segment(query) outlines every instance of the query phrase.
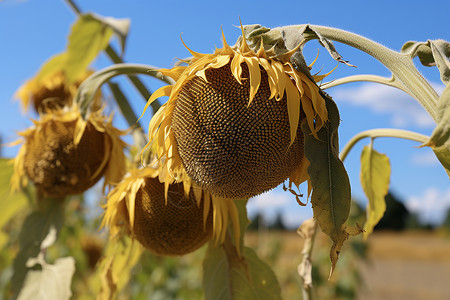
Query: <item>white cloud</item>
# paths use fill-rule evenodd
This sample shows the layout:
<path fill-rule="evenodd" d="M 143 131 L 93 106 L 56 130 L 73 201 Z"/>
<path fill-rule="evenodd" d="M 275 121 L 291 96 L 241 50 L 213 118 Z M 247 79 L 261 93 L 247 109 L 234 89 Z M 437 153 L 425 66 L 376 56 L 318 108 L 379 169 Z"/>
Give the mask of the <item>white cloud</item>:
<path fill-rule="evenodd" d="M 290 202 L 289 198 L 290 194 L 276 191 L 271 191 L 264 193 L 253 198 L 249 200 L 247 207 L 251 209 L 261 210 L 268 209 L 278 209 L 286 205 Z"/>
<path fill-rule="evenodd" d="M 435 127 L 435 123 L 425 110 L 421 106 L 418 102 L 401 90 L 389 86 L 373 83 L 365 83 L 354 87 L 343 87 L 335 88 L 332 93 L 333 98 L 338 102 L 347 103 L 357 106 L 363 106 L 367 107 L 376 113 L 383 114 L 390 114 L 392 125 L 398 127 L 404 127 L 414 125 L 423 128 Z M 438 92 L 442 90 L 441 85 L 434 85 Z"/>
<path fill-rule="evenodd" d="M 249 217 L 252 218 L 257 214 L 261 214 L 265 222 L 269 224 L 275 220 L 278 214 L 282 215 L 282 220 L 284 225 L 289 228 L 295 229 L 305 220 L 312 217 L 312 211 L 310 203 L 305 206 L 299 206 L 295 198 L 291 193 L 283 191 L 280 187 L 257 196 L 249 200 L 247 206 Z M 300 200 L 306 202 L 306 196 Z"/>
<path fill-rule="evenodd" d="M 447 212 L 450 207 L 450 188 L 446 190 L 440 190 L 434 187 L 426 189 L 423 195 L 419 196 L 413 196 L 408 198 L 405 202 L 406 207 L 412 212 L 416 213 L 421 221 L 428 223 L 435 224 L 439 224 L 443 221 L 446 216 Z"/>

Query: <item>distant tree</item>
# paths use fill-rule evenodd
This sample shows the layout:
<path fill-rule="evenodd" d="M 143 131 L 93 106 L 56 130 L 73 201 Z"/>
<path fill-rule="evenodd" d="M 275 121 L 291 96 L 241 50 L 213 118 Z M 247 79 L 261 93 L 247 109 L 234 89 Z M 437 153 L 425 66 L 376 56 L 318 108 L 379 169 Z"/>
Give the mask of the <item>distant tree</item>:
<path fill-rule="evenodd" d="M 250 223 L 247 228 L 247 230 L 254 231 L 258 230 L 260 226 L 264 226 L 264 220 L 263 216 L 259 213 L 257 213 L 251 220 L 250 218 Z"/>
<path fill-rule="evenodd" d="M 277 216 L 274 222 L 269 225 L 268 228 L 272 230 L 286 230 L 286 228 L 283 223 L 282 221 L 282 217 L 280 213 L 277 213 Z"/>
<path fill-rule="evenodd" d="M 380 222 L 375 226 L 374 230 L 404 230 L 406 227 L 407 221 L 410 215 L 409 211 L 407 209 L 403 203 L 390 191 L 385 197 L 386 205 L 386 210 L 384 215 Z"/>
<path fill-rule="evenodd" d="M 443 224 L 442 222 L 442 227 L 446 229 L 450 230 L 450 207 L 447 211 L 447 212 L 446 219 L 445 217 Z"/>

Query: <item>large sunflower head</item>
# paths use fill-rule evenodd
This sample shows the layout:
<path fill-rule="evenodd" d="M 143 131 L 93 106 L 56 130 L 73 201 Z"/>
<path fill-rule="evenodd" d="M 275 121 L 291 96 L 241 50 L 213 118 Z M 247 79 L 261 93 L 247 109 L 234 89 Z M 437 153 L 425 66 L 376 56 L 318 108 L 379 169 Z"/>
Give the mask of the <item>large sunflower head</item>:
<path fill-rule="evenodd" d="M 73 108 L 71 110 L 65 109 L 58 109 L 46 114 L 42 115 L 40 120 L 34 121 L 34 126 L 19 134 L 23 137 L 23 144 L 15 160 L 15 171 L 12 182 L 14 189 L 25 183 L 28 179 L 32 181 L 41 195 L 60 198 L 69 195 L 82 193 L 92 186 L 103 176 L 105 177 L 105 185 L 119 182 L 125 172 L 125 156 L 123 152 L 125 145 L 119 137 L 125 133 L 112 126 L 112 120 L 102 115 L 99 111 L 90 113 L 85 121 L 77 110 Z"/>
<path fill-rule="evenodd" d="M 193 181 L 212 194 L 219 197 L 235 199 L 252 197 L 277 186 L 288 178 L 297 185 L 307 179 L 305 171 L 307 163 L 303 151 L 303 136 L 299 124 L 304 121 L 308 123 L 314 136 L 327 120 L 327 111 L 318 86 L 310 78 L 321 80 L 323 76 L 315 78 L 298 70 L 291 64 L 290 59 L 300 46 L 290 51 L 281 52 L 267 51 L 262 46 L 256 51 L 250 49 L 244 36 L 231 48 L 223 37 L 223 48 L 218 49 L 212 54 L 202 54 L 189 50 L 193 57 L 186 66 L 178 66 L 171 69 L 160 69 L 161 73 L 174 79 L 176 84 L 159 88 L 150 98 L 147 105 L 159 96 L 169 96 L 168 100 L 151 120 L 149 130 L 150 143 L 157 143 L 158 153 L 163 160 L 166 171 L 166 180 L 182 180 L 186 173 Z"/>
<path fill-rule="evenodd" d="M 89 70 L 82 73 L 76 81 L 72 83 L 67 82 L 66 77 L 63 71 L 55 72 L 43 78 L 38 76 L 27 81 L 18 89 L 16 96 L 21 102 L 22 106 L 25 111 L 31 106 L 34 108 L 36 112 L 42 113 L 59 108 L 72 105 L 72 100 L 81 82 L 94 72 Z"/>

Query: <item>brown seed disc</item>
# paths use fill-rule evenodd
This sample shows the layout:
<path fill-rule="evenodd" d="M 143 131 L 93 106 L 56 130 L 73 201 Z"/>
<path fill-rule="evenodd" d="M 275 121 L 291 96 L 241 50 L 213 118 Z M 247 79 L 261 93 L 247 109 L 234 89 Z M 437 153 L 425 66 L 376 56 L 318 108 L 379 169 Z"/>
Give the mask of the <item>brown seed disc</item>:
<path fill-rule="evenodd" d="M 207 242 L 212 237 L 212 209 L 210 209 L 208 216 L 205 231 L 203 224 L 203 200 L 198 207 L 192 189 L 189 195 L 189 200 L 184 196 L 183 185 L 182 183 L 173 184 L 169 186 L 167 204 L 165 204 L 164 189 L 164 184 L 159 182 L 158 178 L 147 177 L 144 187 L 143 185 L 136 195 L 135 212 L 135 217 L 133 233 L 138 241 L 146 248 L 157 255 L 170 256 L 187 254 L 197 249 Z"/>
<path fill-rule="evenodd" d="M 179 153 L 187 173 L 198 184 L 215 195 L 228 198 L 248 198 L 274 188 L 287 179 L 302 162 L 303 152 L 303 136 L 301 130 L 297 130 L 297 138 L 290 147 L 290 130 L 287 109 L 286 96 L 279 101 L 270 98 L 270 89 L 266 71 L 261 69 L 261 84 L 253 101 L 248 108 L 250 83 L 248 79 L 242 79 L 242 85 L 232 76 L 229 64 L 218 69 L 207 69 L 206 74 L 208 82 L 197 76 L 184 85 L 179 94 L 173 114 L 172 125 Z M 248 78 L 248 67 L 242 63 L 243 78 Z"/>
<path fill-rule="evenodd" d="M 36 130 L 34 134 L 25 141 L 26 153 L 24 159 L 24 165 L 27 176 L 33 181 L 39 192 L 46 196 L 55 197 L 63 197 L 69 195 L 82 193 L 92 186 L 102 177 L 105 167 L 101 171 L 95 178 L 91 178 L 101 165 L 105 154 L 105 133 L 97 131 L 93 125 L 88 122 L 84 133 L 78 145 L 75 147 L 73 140 L 76 121 L 72 121 L 64 122 L 52 120 L 41 124 L 39 130 Z"/>

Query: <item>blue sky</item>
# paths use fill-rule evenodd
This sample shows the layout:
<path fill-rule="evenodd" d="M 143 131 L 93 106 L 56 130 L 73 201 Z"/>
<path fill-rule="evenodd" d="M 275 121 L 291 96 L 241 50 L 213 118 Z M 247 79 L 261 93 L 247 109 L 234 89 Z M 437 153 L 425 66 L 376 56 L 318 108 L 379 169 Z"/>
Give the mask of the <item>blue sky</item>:
<path fill-rule="evenodd" d="M 131 19 L 131 27 L 124 56 L 126 62 L 149 64 L 160 67 L 171 67 L 177 58 L 190 56 L 179 39 L 181 33 L 186 44 L 193 50 L 205 53 L 213 51 L 215 46 L 221 47 L 221 26 L 229 43 L 234 43 L 240 34 L 240 30 L 235 27 L 241 17 L 243 24 L 261 24 L 268 27 L 308 23 L 336 27 L 360 34 L 395 50 L 399 50 L 404 42 L 411 40 L 422 41 L 439 38 L 450 40 L 450 20 L 448 16 L 450 5 L 449 1 L 319 1 L 284 1 L 282 5 L 275 1 L 229 1 L 225 2 L 201 1 L 126 1 L 120 0 L 98 1 L 80 0 L 76 2 L 84 12 L 95 12 L 99 15 Z M 30 126 L 29 118 L 34 114 L 21 114 L 19 105 L 14 99 L 14 93 L 21 84 L 36 73 L 42 63 L 53 55 L 63 51 L 66 44 L 66 38 L 75 17 L 64 1 L 5 0 L 0 2 L 0 135 L 4 143 L 16 140 L 16 133 Z M 332 88 L 326 91 L 336 100 L 341 113 L 340 142 L 342 148 L 351 137 L 362 130 L 384 127 L 407 129 L 429 135 L 433 129 L 433 122 L 415 101 L 397 90 L 379 85 L 359 83 Z M 440 222 L 450 205 L 450 187 L 448 177 L 428 148 L 416 148 L 418 144 L 410 141 L 387 139 L 377 139 L 374 145 L 376 150 L 389 155 L 392 165 L 391 190 L 426 222 Z M 269 220 L 279 211 L 288 225 L 295 226 L 311 215 L 311 206 L 299 207 L 293 197 L 279 188 L 251 200 L 248 205 L 250 214 L 262 210 Z M 340 65 L 329 79 L 350 75 L 369 73 L 388 76 L 389 72 L 378 62 L 367 55 L 340 44 L 336 44 L 338 51 L 357 68 Z M 361 142 L 354 148 L 345 162 L 351 180 L 353 195 L 363 204 L 367 203 L 359 182 L 359 158 L 362 147 L 370 142 L 366 140 Z M 307 62 L 312 62 L 319 48 L 320 56 L 313 70 L 326 72 L 337 65 L 317 42 L 307 43 L 305 54 Z M 136 113 L 140 113 L 145 103 L 125 80 L 119 80 L 130 98 Z M 434 84 L 437 90 L 444 89 L 436 69 L 419 66 L 419 70 Z M 101 55 L 92 66 L 97 69 L 108 66 L 110 62 L 105 55 Z M 11 157 L 18 151 L 18 147 L 2 149 L 2 156 Z M 143 78 L 153 91 L 162 85 L 156 81 Z M 119 119 L 116 124 L 125 127 L 125 123 Z"/>

